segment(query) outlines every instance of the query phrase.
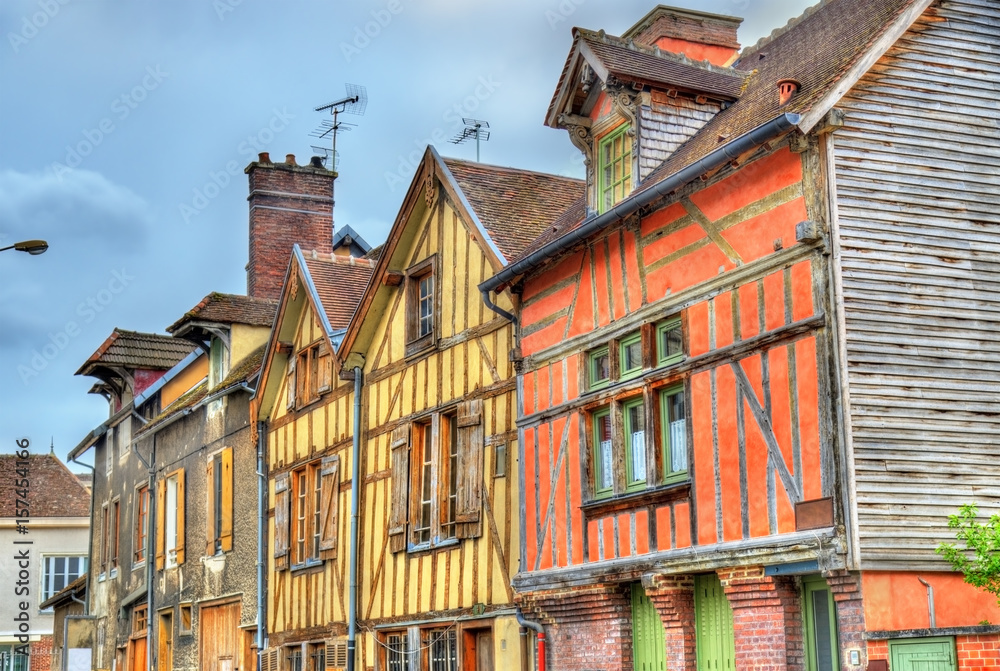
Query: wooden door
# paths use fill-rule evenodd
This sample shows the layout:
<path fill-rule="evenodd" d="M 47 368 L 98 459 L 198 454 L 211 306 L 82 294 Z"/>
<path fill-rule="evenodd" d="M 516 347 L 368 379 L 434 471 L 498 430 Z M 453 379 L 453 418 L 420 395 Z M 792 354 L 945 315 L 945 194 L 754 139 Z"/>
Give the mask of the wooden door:
<path fill-rule="evenodd" d="M 143 636 L 131 640 L 129 646 L 129 654 L 128 667 L 129 671 L 147 671 L 147 638 Z"/>
<path fill-rule="evenodd" d="M 806 671 L 835 671 L 840 668 L 835 606 L 831 591 L 823 578 L 816 576 L 803 578 L 803 610 L 805 625 Z"/>
<path fill-rule="evenodd" d="M 735 647 L 732 611 L 717 574 L 695 575 L 695 606 L 697 667 L 699 671 L 730 671 L 735 669 Z"/>
<path fill-rule="evenodd" d="M 493 671 L 494 667 L 493 658 L 493 639 L 491 630 L 477 632 L 476 637 L 476 671 Z"/>
<path fill-rule="evenodd" d="M 201 671 L 239 671 L 239 636 L 240 606 L 239 601 L 213 606 L 203 606 L 199 608 L 199 633 L 200 667 Z"/>
<path fill-rule="evenodd" d="M 890 642 L 890 665 L 893 671 L 956 671 L 957 667 L 956 662 L 954 638 L 946 637 L 903 640 Z"/>
<path fill-rule="evenodd" d="M 642 588 L 641 584 L 632 584 L 632 591 L 633 668 L 637 671 L 662 671 L 666 670 L 665 655 L 665 645 L 663 624 L 655 607 Z"/>

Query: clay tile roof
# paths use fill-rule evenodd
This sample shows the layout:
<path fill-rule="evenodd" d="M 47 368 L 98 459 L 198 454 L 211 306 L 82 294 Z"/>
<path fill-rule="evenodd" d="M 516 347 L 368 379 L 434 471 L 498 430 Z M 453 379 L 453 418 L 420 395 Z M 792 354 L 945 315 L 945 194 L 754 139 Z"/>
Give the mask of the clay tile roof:
<path fill-rule="evenodd" d="M 444 162 L 497 247 L 507 261 L 514 258 L 556 218 L 583 195 L 585 186 L 582 180 L 529 171 L 446 158 Z"/>
<path fill-rule="evenodd" d="M 584 220 L 586 215 L 586 206 L 585 197 L 583 195 L 575 201 L 561 214 L 527 247 L 521 253 L 526 254 L 546 244 L 572 230 Z"/>
<path fill-rule="evenodd" d="M 65 517 L 89 517 L 90 494 L 86 488 L 54 454 L 31 454 L 28 458 L 28 479 L 30 485 L 27 492 L 27 499 L 30 518 Z M 16 517 L 18 489 L 15 482 L 24 474 L 18 472 L 18 457 L 13 454 L 1 454 L 0 459 L 0 517 L 7 518 Z"/>
<path fill-rule="evenodd" d="M 168 333 L 173 333 L 186 323 L 194 320 L 227 324 L 241 324 L 253 326 L 271 326 L 274 320 L 278 301 L 238 295 L 213 292 L 202 299 L 199 303 L 166 329 Z"/>
<path fill-rule="evenodd" d="M 115 328 L 113 332 L 87 360 L 76 373 L 76 375 L 90 375 L 98 368 L 105 366 L 119 366 L 129 369 L 168 370 L 190 353 L 196 346 L 192 343 L 164 335 L 131 331 Z"/>
<path fill-rule="evenodd" d="M 719 68 L 624 41 L 618 38 L 587 30 L 576 28 L 580 41 L 593 53 L 608 73 L 623 81 L 648 83 L 671 88 L 682 88 L 732 99 L 739 96 L 745 74 L 730 68 Z"/>
<path fill-rule="evenodd" d="M 322 306 L 333 329 L 343 329 L 347 327 L 362 297 L 374 270 L 375 260 L 310 252 L 304 252 L 303 255 L 311 278 L 316 288 Z"/>
<path fill-rule="evenodd" d="M 650 175 L 639 188 L 644 189 L 703 157 L 722 144 L 743 134 L 783 113 L 806 113 L 827 93 L 885 31 L 896 17 L 916 0 L 829 0 L 814 7 L 741 54 L 733 67 L 752 72 L 747 78 L 744 92 L 737 101 L 717 115 Z M 792 78 L 800 83 L 799 91 L 788 104 L 779 108 L 778 81 Z"/>
<path fill-rule="evenodd" d="M 61 590 L 39 605 L 39 610 L 44 610 L 52 608 L 65 602 L 68 603 L 72 601 L 70 595 L 71 593 L 78 598 L 86 592 L 87 578 L 87 574 L 84 573 Z"/>
<path fill-rule="evenodd" d="M 827 94 L 902 12 L 917 0 L 826 0 L 743 52 L 732 67 L 749 73 L 745 80 L 743 93 L 732 105 L 718 114 L 650 174 L 635 190 L 641 192 L 709 154 L 715 149 L 784 113 L 805 113 Z M 566 216 L 553 223 L 555 231 L 550 230 L 525 248 L 523 256 L 572 231 L 582 223 L 583 217 Z M 800 90 L 787 105 L 779 107 L 777 83 L 785 78 L 800 82 Z"/>

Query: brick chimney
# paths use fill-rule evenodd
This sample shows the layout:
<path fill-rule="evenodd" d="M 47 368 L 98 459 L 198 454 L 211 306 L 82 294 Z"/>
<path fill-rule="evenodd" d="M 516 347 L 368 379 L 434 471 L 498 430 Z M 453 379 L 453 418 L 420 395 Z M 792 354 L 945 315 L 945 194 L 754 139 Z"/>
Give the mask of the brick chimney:
<path fill-rule="evenodd" d="M 713 65 L 724 66 L 733 61 L 737 55 L 740 47 L 737 37 L 737 31 L 743 19 L 659 5 L 621 36 L 625 39 L 630 39 L 636 43 L 659 48 L 663 51 L 678 54 L 682 53 L 694 61 L 708 60 Z"/>
<path fill-rule="evenodd" d="M 249 261 L 247 265 L 247 292 L 250 297 L 278 300 L 291 254 L 293 244 L 297 243 L 305 250 L 332 253 L 333 230 L 331 189 L 336 174 L 324 168 L 320 160 L 315 157 L 308 165 L 298 166 L 292 154 L 287 155 L 284 163 L 272 163 L 268 153 L 264 152 L 246 167 L 249 184 Z"/>

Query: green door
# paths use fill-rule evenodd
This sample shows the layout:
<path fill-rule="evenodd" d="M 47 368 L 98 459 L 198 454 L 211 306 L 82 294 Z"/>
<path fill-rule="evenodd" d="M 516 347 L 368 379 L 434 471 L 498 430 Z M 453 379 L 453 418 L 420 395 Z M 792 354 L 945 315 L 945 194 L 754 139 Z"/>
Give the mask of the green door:
<path fill-rule="evenodd" d="M 949 637 L 932 638 L 913 639 L 894 641 L 889 641 L 889 648 L 892 671 L 957 671 L 954 639 Z"/>
<path fill-rule="evenodd" d="M 806 671 L 835 671 L 840 668 L 839 659 L 835 607 L 830 588 L 821 576 L 812 576 L 803 579 L 803 612 L 805 623 Z"/>
<path fill-rule="evenodd" d="M 697 654 L 697 668 L 701 671 L 723 671 L 735 669 L 735 652 L 732 611 L 717 575 L 713 574 L 695 576 L 695 607 Z"/>
<path fill-rule="evenodd" d="M 633 663 L 635 671 L 665 671 L 665 645 L 663 624 L 655 607 L 642 588 L 641 584 L 632 584 Z"/>

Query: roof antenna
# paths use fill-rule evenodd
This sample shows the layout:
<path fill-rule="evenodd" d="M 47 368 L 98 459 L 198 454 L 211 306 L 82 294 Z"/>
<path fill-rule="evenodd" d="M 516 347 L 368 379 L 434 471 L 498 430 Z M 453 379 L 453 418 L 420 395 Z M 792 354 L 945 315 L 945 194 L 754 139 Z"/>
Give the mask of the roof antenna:
<path fill-rule="evenodd" d="M 332 136 L 332 145 L 330 151 L 323 147 L 324 155 L 324 167 L 327 159 L 331 162 L 330 170 L 336 173 L 339 155 L 336 148 L 337 142 L 337 136 L 340 131 L 347 131 L 356 124 L 338 121 L 339 113 L 348 113 L 363 116 L 367 105 L 367 92 L 364 86 L 349 84 L 345 84 L 347 97 L 315 108 L 315 111 L 321 112 L 329 110 L 332 116 L 332 121 L 326 119 L 309 135 L 322 139 L 328 135 Z M 335 204 L 335 178 L 331 184 L 331 223 L 334 228 L 333 211 Z"/>
<path fill-rule="evenodd" d="M 50 454 L 54 455 L 54 436 L 50 436 Z"/>
<path fill-rule="evenodd" d="M 480 141 L 488 141 L 490 137 L 489 125 L 488 121 L 469 118 L 462 118 L 465 128 L 449 141 L 454 144 L 462 144 L 467 140 L 474 137 L 476 141 L 476 161 L 480 163 Z"/>

